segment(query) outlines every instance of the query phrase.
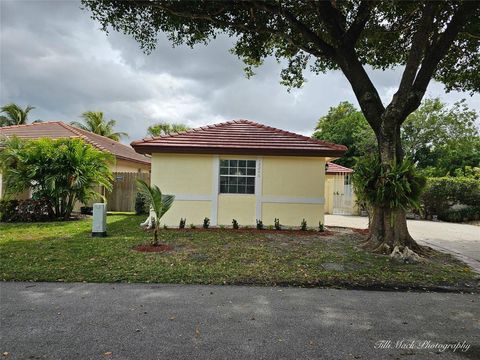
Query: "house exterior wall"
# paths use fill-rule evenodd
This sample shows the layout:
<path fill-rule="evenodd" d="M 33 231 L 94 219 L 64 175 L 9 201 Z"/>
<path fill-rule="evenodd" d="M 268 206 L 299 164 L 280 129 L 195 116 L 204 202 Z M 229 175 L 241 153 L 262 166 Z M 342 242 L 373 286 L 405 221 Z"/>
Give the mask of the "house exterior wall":
<path fill-rule="evenodd" d="M 302 219 L 306 220 L 309 226 L 316 226 L 324 220 L 325 158 L 311 157 L 274 156 L 210 155 L 155 153 L 152 156 L 152 167 L 151 180 L 152 184 L 159 186 L 163 193 L 176 195 L 176 199 L 172 207 L 164 217 L 162 222 L 169 226 L 178 226 L 180 218 L 186 218 L 187 224 L 201 225 L 205 217 L 209 218 L 212 225 L 232 225 L 232 219 L 236 219 L 240 225 L 255 225 L 257 219 L 261 219 L 265 225 L 273 225 L 275 218 L 279 218 L 281 224 L 288 226 L 300 226 Z M 256 160 L 255 194 L 219 194 L 219 167 L 220 159 Z"/>
<path fill-rule="evenodd" d="M 111 168 L 112 172 L 147 172 L 147 174 L 150 170 L 150 166 L 149 165 L 136 162 L 132 161 L 117 159 L 115 163 Z"/>

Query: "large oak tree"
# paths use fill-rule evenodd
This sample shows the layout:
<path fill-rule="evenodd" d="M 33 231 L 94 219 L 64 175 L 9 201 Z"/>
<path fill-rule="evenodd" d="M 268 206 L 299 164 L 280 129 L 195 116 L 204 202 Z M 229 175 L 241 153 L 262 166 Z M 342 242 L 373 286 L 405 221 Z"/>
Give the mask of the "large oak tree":
<path fill-rule="evenodd" d="M 431 79 L 443 82 L 448 90 L 479 91 L 480 87 L 480 3 L 475 1 L 318 1 L 296 0 L 258 1 L 249 0 L 235 1 L 172 1 L 138 0 L 123 1 L 109 0 L 82 0 L 84 4 L 104 27 L 131 34 L 148 53 L 156 46 L 158 32 L 164 32 L 174 45 L 206 43 L 222 32 L 237 39 L 232 52 L 242 58 L 247 65 L 247 72 L 260 65 L 265 58 L 271 56 L 287 60 L 288 64 L 282 72 L 282 83 L 291 86 L 301 86 L 304 80 L 303 72 L 308 69 L 317 73 L 340 69 L 350 83 L 362 110 L 378 141 L 379 158 L 386 169 L 402 161 L 403 153 L 400 138 L 400 129 L 407 116 L 419 106 Z M 370 243 L 374 248 L 391 249 L 395 246 L 421 250 L 408 232 L 404 211 L 390 207 L 388 203 L 375 206 L 370 228 Z M 367 65 L 377 70 L 394 67 L 403 72 L 398 89 L 388 105 L 383 103 L 366 69 Z"/>

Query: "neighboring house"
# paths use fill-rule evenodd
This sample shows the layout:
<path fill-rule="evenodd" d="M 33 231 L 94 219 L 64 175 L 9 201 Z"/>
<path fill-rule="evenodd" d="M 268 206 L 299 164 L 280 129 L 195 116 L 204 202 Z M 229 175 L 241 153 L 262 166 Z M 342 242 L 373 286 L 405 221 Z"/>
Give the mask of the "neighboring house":
<path fill-rule="evenodd" d="M 339 214 L 350 215 L 355 214 L 358 212 L 355 200 L 356 200 L 352 184 L 352 177 L 353 169 L 348 168 L 334 163 L 328 162 L 326 166 L 325 196 L 326 200 L 325 205 L 325 212 L 328 214 Z"/>
<path fill-rule="evenodd" d="M 106 137 L 87 131 L 80 129 L 59 121 L 53 121 L 51 122 L 42 122 L 31 124 L 0 127 L 0 138 L 4 136 L 9 137 L 15 136 L 22 139 L 27 139 L 50 138 L 54 139 L 65 138 L 79 138 L 92 145 L 98 149 L 115 155 L 116 161 L 111 167 L 112 172 L 150 172 L 150 160 L 149 158 L 134 151 L 130 146 L 122 144 Z M 3 193 L 1 174 L 0 175 L 0 198 Z"/>
<path fill-rule="evenodd" d="M 246 120 L 237 120 L 203 127 L 180 133 L 145 139 L 132 142 L 132 147 L 138 152 L 152 155 L 151 184 L 158 185 L 165 194 L 173 194 L 177 197 L 171 209 L 164 217 L 165 224 L 169 226 L 178 226 L 180 218 L 186 218 L 187 224 L 201 224 L 207 216 L 213 225 L 232 225 L 232 219 L 236 219 L 240 225 L 255 225 L 257 219 L 262 220 L 265 225 L 273 224 L 275 218 L 279 218 L 281 224 L 291 226 L 300 226 L 302 219 L 306 220 L 309 226 L 316 226 L 324 220 L 325 165 L 327 161 L 342 156 L 347 150 L 346 146 L 329 143 Z"/>

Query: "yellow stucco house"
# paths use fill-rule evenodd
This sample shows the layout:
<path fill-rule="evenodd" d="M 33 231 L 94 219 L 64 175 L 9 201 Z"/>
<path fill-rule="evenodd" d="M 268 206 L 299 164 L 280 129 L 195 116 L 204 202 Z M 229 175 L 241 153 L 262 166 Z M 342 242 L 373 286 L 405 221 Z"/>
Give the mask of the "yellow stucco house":
<path fill-rule="evenodd" d="M 212 225 L 232 225 L 232 219 L 236 219 L 240 225 L 255 225 L 257 219 L 262 220 L 265 225 L 273 224 L 275 218 L 279 218 L 282 225 L 293 226 L 300 226 L 302 219 L 306 220 L 309 226 L 318 226 L 319 222 L 324 222 L 325 202 L 325 165 L 328 160 L 344 155 L 346 146 L 329 143 L 246 120 L 236 120 L 203 127 L 180 133 L 135 141 L 131 145 L 139 153 L 152 155 L 151 183 L 159 186 L 163 193 L 176 195 L 174 204 L 163 220 L 167 226 L 178 226 L 180 218 L 186 218 L 187 224 L 201 225 L 205 217 L 209 218 Z"/>

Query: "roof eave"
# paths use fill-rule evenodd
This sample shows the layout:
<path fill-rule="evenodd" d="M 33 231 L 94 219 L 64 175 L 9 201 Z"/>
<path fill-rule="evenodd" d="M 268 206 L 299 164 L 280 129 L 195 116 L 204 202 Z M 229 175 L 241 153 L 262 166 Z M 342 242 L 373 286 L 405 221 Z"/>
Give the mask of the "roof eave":
<path fill-rule="evenodd" d="M 238 155 L 259 155 L 282 156 L 294 156 L 317 157 L 340 157 L 345 154 L 346 150 L 340 150 L 334 149 L 330 150 L 292 149 L 284 148 L 286 149 L 250 148 L 230 148 L 208 147 L 167 147 L 138 144 L 132 143 L 132 147 L 139 153 L 145 154 L 160 153 L 170 153 L 193 154 L 215 154 Z"/>

